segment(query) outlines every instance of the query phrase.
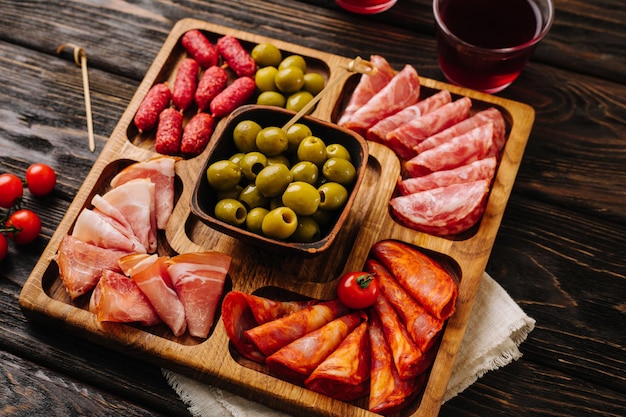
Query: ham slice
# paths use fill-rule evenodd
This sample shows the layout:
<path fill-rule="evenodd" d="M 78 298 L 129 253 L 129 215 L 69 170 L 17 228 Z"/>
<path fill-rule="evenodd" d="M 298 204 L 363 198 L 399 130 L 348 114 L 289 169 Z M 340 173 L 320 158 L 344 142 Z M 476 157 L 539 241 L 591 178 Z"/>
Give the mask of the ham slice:
<path fill-rule="evenodd" d="M 90 311 L 97 316 L 98 321 L 105 322 L 115 322 L 130 323 L 137 322 L 145 326 L 152 326 L 162 322 L 147 298 L 135 282 L 124 275 L 110 270 L 104 270 L 94 291 L 90 300 Z"/>
<path fill-rule="evenodd" d="M 304 382 L 305 386 L 309 389 L 346 402 L 355 400 L 368 394 L 371 362 L 371 356 L 367 322 L 365 320 L 353 331 L 346 338 L 335 351 L 330 354 L 311 374 Z"/>
<path fill-rule="evenodd" d="M 443 321 L 434 317 L 402 287 L 385 266 L 375 259 L 367 259 L 365 270 L 376 275 L 380 287 L 383 294 L 401 318 L 406 327 L 409 334 L 421 352 L 426 352 L 437 340 L 443 327 Z"/>
<path fill-rule="evenodd" d="M 493 148 L 493 123 L 488 123 L 477 127 L 434 148 L 422 152 L 406 162 L 405 167 L 406 174 L 410 177 L 416 177 L 429 174 L 433 172 L 453 169 L 490 156 L 496 156 L 489 153 Z"/>
<path fill-rule="evenodd" d="M 111 181 L 111 186 L 116 187 L 122 184 L 135 179 L 140 178 L 150 179 L 155 185 L 156 204 L 155 208 L 156 212 L 156 221 L 158 229 L 165 229 L 168 220 L 173 210 L 174 204 L 175 188 L 174 190 L 175 164 L 178 158 L 162 155 L 148 160 L 132 164 L 120 171 Z"/>
<path fill-rule="evenodd" d="M 128 253 L 132 252 L 145 253 L 146 249 L 136 237 L 118 221 L 97 210 L 83 209 L 76 219 L 72 233 L 73 236 L 85 242 L 102 248 L 120 250 Z"/>
<path fill-rule="evenodd" d="M 113 271 L 121 271 L 117 263 L 119 258 L 127 254 L 126 252 L 118 250 L 101 248 L 84 242 L 72 236 L 67 235 L 62 238 L 57 255 L 57 261 L 62 281 L 71 299 L 73 300 L 90 291 L 97 285 L 103 270 L 109 269 Z"/>
<path fill-rule="evenodd" d="M 376 69 L 375 73 L 371 75 L 362 75 L 357 85 L 351 95 L 348 103 L 342 115 L 337 124 L 344 125 L 356 111 L 364 105 L 390 81 L 395 76 L 395 72 L 384 57 L 377 55 L 370 55 L 370 62 Z"/>
<path fill-rule="evenodd" d="M 398 183 L 398 190 L 400 194 L 405 195 L 447 186 L 454 184 L 466 183 L 484 179 L 491 181 L 495 174 L 497 161 L 495 156 L 478 160 L 452 169 L 433 172 L 423 176 L 401 179 Z"/>
<path fill-rule="evenodd" d="M 272 373 L 290 382 L 302 385 L 307 378 L 341 343 L 362 321 L 361 313 L 355 312 L 335 319 L 315 330 L 295 340 L 266 358 L 266 364 Z"/>
<path fill-rule="evenodd" d="M 148 267 L 158 259 L 158 254 L 129 254 L 122 257 L 118 260 L 118 264 L 121 269 L 126 276 L 132 276 Z"/>
<path fill-rule="evenodd" d="M 222 296 L 226 277 L 231 261 L 230 256 L 217 252 L 204 252 L 200 253 L 188 253 L 175 256 L 171 258 L 167 269 L 177 294 L 184 307 L 187 329 L 190 335 L 202 338 L 206 338 L 212 325 L 218 304 Z"/>
<path fill-rule="evenodd" d="M 417 102 L 419 98 L 420 88 L 420 82 L 418 74 L 414 67 L 406 64 L 403 69 L 395 75 L 393 79 L 367 102 L 355 112 L 352 116 L 343 126 L 365 136 L 368 129 L 375 125 L 379 121 Z"/>
<path fill-rule="evenodd" d="M 451 275 L 436 261 L 411 245 L 395 240 L 382 240 L 373 245 L 371 252 L 374 258 L 380 261 L 393 275 L 404 288 L 423 306 L 435 317 L 444 321 L 454 313 L 456 300 L 458 292 L 457 285 Z"/>
<path fill-rule="evenodd" d="M 471 99 L 467 97 L 463 97 L 442 106 L 431 112 L 411 121 L 388 133 L 386 138 L 391 148 L 402 158 L 409 159 L 417 154 L 414 148 L 421 142 L 427 138 L 467 118 L 471 107 Z"/>

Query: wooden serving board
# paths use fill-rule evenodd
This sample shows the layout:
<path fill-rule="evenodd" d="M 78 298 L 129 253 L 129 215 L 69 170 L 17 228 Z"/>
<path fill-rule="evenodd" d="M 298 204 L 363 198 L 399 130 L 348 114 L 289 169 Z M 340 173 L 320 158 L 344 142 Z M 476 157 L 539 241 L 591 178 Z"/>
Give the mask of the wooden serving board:
<path fill-rule="evenodd" d="M 372 244 L 383 239 L 393 238 L 416 245 L 440 261 L 460 281 L 456 313 L 448 320 L 438 353 L 422 396 L 401 415 L 435 416 L 439 411 L 472 308 L 473 301 L 492 248 L 522 157 L 534 119 L 534 110 L 527 105 L 422 78 L 422 96 L 447 88 L 455 97 L 468 96 L 473 99 L 473 112 L 493 105 L 501 110 L 507 123 L 508 140 L 503 151 L 484 215 L 479 225 L 467 237 L 443 238 L 417 232 L 396 223 L 389 215 L 388 204 L 401 169 L 400 162 L 393 152 L 382 145 L 370 142 L 367 171 L 348 221 L 329 250 L 313 258 L 288 258 L 247 245 L 204 225 L 190 212 L 190 202 L 195 180 L 206 159 L 206 151 L 198 157 L 178 161 L 176 168 L 177 183 L 176 205 L 167 229 L 159 237 L 159 253 L 165 255 L 197 251 L 216 250 L 229 254 L 233 259 L 226 288 L 277 298 L 292 299 L 305 297 L 323 299 L 334 298 L 335 282 L 342 272 L 362 269 Z M 377 415 L 366 410 L 366 403 L 349 404 L 329 398 L 271 376 L 263 367 L 245 360 L 232 349 L 219 317 L 207 340 L 199 340 L 186 335 L 176 338 L 166 327 L 144 328 L 131 325 L 99 322 L 87 309 L 88 300 L 71 302 L 62 284 L 54 258 L 62 238 L 71 232 L 75 220 L 82 209 L 90 206 L 92 196 L 106 192 L 112 177 L 128 164 L 155 156 L 153 137 L 139 134 L 132 125 L 132 119 L 142 99 L 154 82 L 173 81 L 177 63 L 186 56 L 179 39 L 189 29 L 201 29 L 214 40 L 225 34 L 236 36 L 247 48 L 262 42 L 271 42 L 286 52 L 303 55 L 312 69 L 330 78 L 340 73 L 351 59 L 192 19 L 184 19 L 175 25 L 33 271 L 23 288 L 19 301 L 21 308 L 29 318 L 57 325 L 80 336 L 136 357 L 208 382 L 295 415 L 352 416 L 361 417 Z M 317 106 L 313 116 L 330 121 L 336 121 L 357 80 L 356 76 L 351 76 L 328 92 Z"/>

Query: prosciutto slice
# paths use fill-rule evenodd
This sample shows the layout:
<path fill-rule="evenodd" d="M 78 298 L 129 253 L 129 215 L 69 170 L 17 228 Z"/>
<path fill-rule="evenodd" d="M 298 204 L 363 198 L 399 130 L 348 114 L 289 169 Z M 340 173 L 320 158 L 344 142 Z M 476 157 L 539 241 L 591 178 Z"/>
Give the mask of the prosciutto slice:
<path fill-rule="evenodd" d="M 478 160 L 462 166 L 452 169 L 433 172 L 423 176 L 401 179 L 398 183 L 398 190 L 402 195 L 406 195 L 419 192 L 447 186 L 454 184 L 466 183 L 484 179 L 491 181 L 495 174 L 497 161 L 495 156 Z"/>
<path fill-rule="evenodd" d="M 361 313 L 355 312 L 335 319 L 321 327 L 295 340 L 266 358 L 266 364 L 271 372 L 288 381 L 302 385 L 307 378 L 341 343 L 362 321 Z"/>
<path fill-rule="evenodd" d="M 114 219 L 97 210 L 83 209 L 76 219 L 72 233 L 73 236 L 87 243 L 103 248 L 131 252 L 145 253 L 146 249 L 136 237 L 120 223 Z"/>
<path fill-rule="evenodd" d="M 148 267 L 158 259 L 158 254 L 129 254 L 122 257 L 118 260 L 118 264 L 121 269 L 126 276 L 132 276 Z"/>
<path fill-rule="evenodd" d="M 127 254 L 126 252 L 118 250 L 101 248 L 84 242 L 70 235 L 67 235 L 62 238 L 57 255 L 57 261 L 59 268 L 61 278 L 70 297 L 73 300 L 90 291 L 97 285 L 103 270 L 111 269 L 109 270 L 120 272 L 117 262 L 119 258 Z"/>
<path fill-rule="evenodd" d="M 475 225 L 480 219 L 484 211 L 489 190 L 490 180 L 479 180 L 472 182 L 452 185 L 392 198 L 389 203 L 392 216 L 403 225 L 423 232 L 439 236 L 448 236 L 458 234 L 466 231 Z"/>
<path fill-rule="evenodd" d="M 489 153 L 493 148 L 493 124 L 488 123 L 471 130 L 436 147 L 423 152 L 406 162 L 405 166 L 405 170 L 408 176 L 412 177 L 416 177 L 434 172 L 453 169 L 490 156 L 496 156 Z"/>
<path fill-rule="evenodd" d="M 357 85 L 351 95 L 348 103 L 342 115 L 337 124 L 344 125 L 356 111 L 364 105 L 389 82 L 395 76 L 395 72 L 386 59 L 378 55 L 370 55 L 370 62 L 377 70 L 373 75 L 362 75 Z"/>
<path fill-rule="evenodd" d="M 119 322 L 128 323 L 137 322 L 145 326 L 152 326 L 162 322 L 147 298 L 135 282 L 124 275 L 110 270 L 104 270 L 94 291 L 90 300 L 90 311 L 97 316 L 98 321 L 105 322 Z"/>
<path fill-rule="evenodd" d="M 457 285 L 451 275 L 436 261 L 411 245 L 395 240 L 382 240 L 373 245 L 371 252 L 374 258 L 380 261 L 393 275 L 403 287 L 435 317 L 444 321 L 454 313 L 456 300 L 458 292 Z"/>
<path fill-rule="evenodd" d="M 135 163 L 130 165 L 119 172 L 111 181 L 111 186 L 116 187 L 122 184 L 135 179 L 140 178 L 150 179 L 155 185 L 156 204 L 155 208 L 156 212 L 156 221 L 158 229 L 165 229 L 168 220 L 173 210 L 174 204 L 175 188 L 174 190 L 175 164 L 178 158 L 167 156 L 159 156 L 148 160 Z"/>
<path fill-rule="evenodd" d="M 417 102 L 419 98 L 420 90 L 420 82 L 418 74 L 414 67 L 406 64 L 403 69 L 395 75 L 393 79 L 367 102 L 355 112 L 352 116 L 343 126 L 353 130 L 365 137 L 367 130 L 383 119 Z"/>
<path fill-rule="evenodd" d="M 369 391 L 369 382 L 371 362 L 371 356 L 367 322 L 364 321 L 340 344 L 338 348 L 327 357 L 312 373 L 305 381 L 305 386 L 309 389 L 343 401 L 352 401 L 365 396 Z"/>
<path fill-rule="evenodd" d="M 415 147 L 421 142 L 432 135 L 441 131 L 467 118 L 471 107 L 471 99 L 468 97 L 463 97 L 440 107 L 435 110 L 405 124 L 387 134 L 387 140 L 392 149 L 402 158 L 409 159 L 417 154 Z"/>
<path fill-rule="evenodd" d="M 224 285 L 231 261 L 231 256 L 217 252 L 204 252 L 200 253 L 190 253 L 178 255 L 171 258 L 167 269 L 177 294 L 184 307 L 187 329 L 190 335 L 202 338 L 206 338 L 212 325 L 217 307 L 223 293 Z"/>

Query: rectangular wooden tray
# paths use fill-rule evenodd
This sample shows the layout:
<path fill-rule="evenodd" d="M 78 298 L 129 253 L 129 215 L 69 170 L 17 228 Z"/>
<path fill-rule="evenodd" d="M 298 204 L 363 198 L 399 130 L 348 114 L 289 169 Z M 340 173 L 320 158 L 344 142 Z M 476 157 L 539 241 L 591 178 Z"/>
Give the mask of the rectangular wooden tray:
<path fill-rule="evenodd" d="M 450 239 L 420 233 L 397 224 L 389 215 L 388 204 L 400 172 L 400 162 L 393 152 L 379 144 L 370 142 L 367 172 L 346 226 L 328 251 L 310 259 L 286 258 L 249 246 L 206 226 L 190 213 L 190 201 L 195 179 L 206 158 L 206 154 L 177 162 L 177 198 L 175 208 L 166 230 L 159 238 L 159 253 L 168 255 L 210 249 L 230 254 L 233 259 L 227 288 L 274 297 L 308 297 L 327 299 L 335 297 L 332 282 L 344 271 L 361 269 L 372 245 L 379 240 L 391 238 L 411 243 L 428 251 L 453 270 L 460 282 L 456 313 L 449 319 L 423 395 L 401 415 L 436 416 L 439 411 L 472 308 L 473 301 L 492 248 L 523 154 L 534 119 L 534 110 L 528 105 L 421 78 L 423 96 L 446 88 L 455 96 L 469 96 L 473 101 L 473 112 L 493 105 L 501 110 L 507 123 L 508 139 L 502 154 L 484 215 L 478 227 L 467 237 Z M 189 336 L 175 337 L 166 329 L 144 329 L 130 325 L 98 322 L 88 310 L 87 301 L 71 302 L 62 284 L 54 257 L 63 236 L 71 232 L 75 220 L 82 209 L 89 206 L 93 195 L 106 192 L 110 179 L 126 165 L 155 156 L 153 139 L 138 133 L 132 126 L 132 119 L 143 97 L 155 82 L 173 81 L 175 65 L 186 55 L 179 38 L 189 29 L 199 29 L 216 39 L 225 33 L 237 37 L 247 47 L 263 42 L 271 42 L 284 51 L 305 56 L 315 70 L 331 77 L 352 59 L 192 19 L 184 19 L 175 25 L 48 245 L 24 286 L 19 301 L 22 310 L 31 319 L 57 325 L 80 336 L 130 355 L 211 383 L 294 415 L 354 416 L 361 417 L 378 415 L 366 410 L 366 403 L 349 404 L 326 397 L 273 377 L 262 367 L 244 360 L 230 347 L 220 319 L 207 340 L 199 341 Z M 333 89 L 317 106 L 313 116 L 335 122 L 357 79 L 352 77 Z"/>

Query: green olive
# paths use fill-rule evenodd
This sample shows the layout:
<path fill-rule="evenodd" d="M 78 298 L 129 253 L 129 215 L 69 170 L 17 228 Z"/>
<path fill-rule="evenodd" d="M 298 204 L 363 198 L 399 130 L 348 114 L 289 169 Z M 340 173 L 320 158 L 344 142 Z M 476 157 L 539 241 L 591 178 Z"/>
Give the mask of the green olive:
<path fill-rule="evenodd" d="M 311 129 L 307 125 L 300 123 L 295 123 L 287 129 L 288 144 L 288 152 L 292 153 L 296 153 L 297 150 L 300 143 L 304 138 L 312 135 Z"/>
<path fill-rule="evenodd" d="M 321 236 L 321 232 L 320 227 L 314 219 L 310 217 L 305 217 L 299 216 L 298 221 L 298 225 L 294 233 L 290 239 L 296 242 L 300 242 L 307 243 L 314 242 L 320 240 Z"/>
<path fill-rule="evenodd" d="M 313 163 L 309 161 L 300 161 L 290 168 L 293 176 L 293 181 L 302 181 L 314 185 L 317 183 L 319 175 L 319 170 L 317 166 Z"/>
<path fill-rule="evenodd" d="M 287 150 L 288 144 L 288 140 L 286 132 L 281 127 L 271 126 L 262 129 L 257 135 L 256 140 L 256 146 L 259 150 L 261 152 L 268 156 L 278 155 Z"/>
<path fill-rule="evenodd" d="M 279 64 L 278 69 L 290 67 L 296 67 L 300 69 L 304 74 L 307 70 L 307 65 L 305 59 L 300 55 L 290 55 L 283 59 Z"/>
<path fill-rule="evenodd" d="M 329 144 L 326 148 L 327 158 L 342 158 L 351 161 L 351 156 L 349 152 L 346 147 L 342 145 L 337 143 Z"/>
<path fill-rule="evenodd" d="M 283 206 L 282 199 L 282 193 L 281 195 L 274 197 L 270 199 L 269 208 L 271 210 L 278 208 Z"/>
<path fill-rule="evenodd" d="M 288 167 L 282 164 L 277 164 L 273 165 L 268 165 L 258 173 L 255 182 L 256 186 L 262 195 L 266 197 L 275 197 L 283 193 L 287 187 L 292 181 L 293 177 Z"/>
<path fill-rule="evenodd" d="M 224 199 L 228 198 L 237 199 L 239 198 L 239 195 L 243 189 L 242 185 L 239 185 L 227 190 L 217 192 L 216 195 L 218 201 Z"/>
<path fill-rule="evenodd" d="M 244 177 L 250 181 L 254 181 L 257 175 L 267 164 L 267 157 L 262 153 L 257 151 L 253 151 L 245 154 L 241 159 L 239 165 L 242 173 Z"/>
<path fill-rule="evenodd" d="M 225 191 L 233 188 L 238 184 L 241 179 L 242 174 L 238 165 L 229 160 L 220 160 L 211 164 L 207 169 L 206 175 L 210 186 L 219 191 Z"/>
<path fill-rule="evenodd" d="M 268 212 L 262 220 L 262 232 L 265 236 L 276 239 L 283 240 L 288 239 L 296 230 L 298 223 L 298 218 L 295 212 L 291 209 L 287 207 L 278 207 Z"/>
<path fill-rule="evenodd" d="M 333 224 L 337 216 L 337 212 L 332 210 L 324 210 L 319 208 L 314 214 L 310 216 L 321 228 L 330 228 Z"/>
<path fill-rule="evenodd" d="M 318 191 L 321 197 L 319 207 L 324 210 L 336 210 L 341 208 L 346 204 L 349 195 L 347 189 L 341 184 L 334 182 L 328 182 L 318 187 Z"/>
<path fill-rule="evenodd" d="M 282 164 L 290 168 L 291 164 L 291 162 L 288 157 L 284 154 L 281 154 L 277 155 L 267 156 L 268 165 Z"/>
<path fill-rule="evenodd" d="M 248 209 L 252 209 L 257 207 L 264 206 L 268 205 L 269 199 L 261 193 L 254 183 L 249 183 L 251 184 L 246 185 L 237 196 L 237 199 L 243 203 Z"/>
<path fill-rule="evenodd" d="M 299 91 L 303 87 L 304 83 L 304 73 L 299 67 L 290 66 L 278 70 L 274 79 L 274 82 L 279 91 L 286 93 L 293 93 Z"/>
<path fill-rule="evenodd" d="M 255 207 L 248 212 L 245 223 L 247 230 L 254 233 L 258 234 L 262 234 L 262 223 L 264 218 L 269 211 L 263 207 Z"/>
<path fill-rule="evenodd" d="M 284 205 L 292 209 L 296 214 L 304 216 L 312 215 L 318 209 L 321 199 L 320 194 L 314 186 L 306 182 L 296 181 L 289 184 L 282 195 L 282 201 Z"/>
<path fill-rule="evenodd" d="M 245 154 L 246 153 L 240 152 L 233 154 L 232 156 L 228 158 L 229 160 L 238 165 Z"/>
<path fill-rule="evenodd" d="M 247 210 L 241 202 L 235 199 L 228 198 L 218 201 L 215 207 L 215 217 L 224 222 L 232 225 L 239 226 L 244 223 L 247 215 Z"/>
<path fill-rule="evenodd" d="M 330 158 L 323 164 L 322 171 L 323 176 L 328 180 L 334 182 L 347 186 L 353 183 L 356 177 L 356 169 L 350 161 L 342 158 Z"/>
<path fill-rule="evenodd" d="M 257 63 L 257 65 L 262 67 L 267 66 L 275 66 L 279 65 L 282 59 L 282 54 L 280 50 L 274 45 L 270 43 L 260 43 L 253 48 L 251 52 L 251 56 L 253 60 Z"/>
<path fill-rule="evenodd" d="M 284 95 L 278 92 L 274 91 L 263 91 L 257 98 L 257 104 L 262 105 L 273 106 L 277 107 L 284 108 L 286 104 L 286 99 Z"/>
<path fill-rule="evenodd" d="M 257 88 L 262 92 L 272 91 L 276 91 L 277 89 L 275 82 L 275 78 L 278 71 L 277 67 L 271 66 L 267 66 L 257 70 L 255 74 L 255 83 Z"/>
<path fill-rule="evenodd" d="M 233 141 L 238 150 L 245 153 L 257 150 L 255 141 L 257 134 L 261 131 L 262 127 L 257 122 L 250 120 L 243 120 L 236 125 L 233 131 Z"/>
<path fill-rule="evenodd" d="M 323 90 L 325 86 L 325 78 L 321 74 L 313 72 L 309 72 L 304 75 L 304 84 L 303 89 L 310 93 L 314 96 Z"/>
<path fill-rule="evenodd" d="M 302 140 L 298 147 L 297 152 L 297 156 L 300 161 L 309 161 L 321 167 L 326 160 L 326 146 L 323 140 L 316 136 L 308 136 Z"/>
<path fill-rule="evenodd" d="M 286 101 L 285 108 L 297 112 L 303 108 L 313 99 L 313 95 L 310 92 L 302 90 L 294 93 L 289 96 Z M 313 109 L 311 108 L 307 113 L 307 115 L 311 113 Z"/>

